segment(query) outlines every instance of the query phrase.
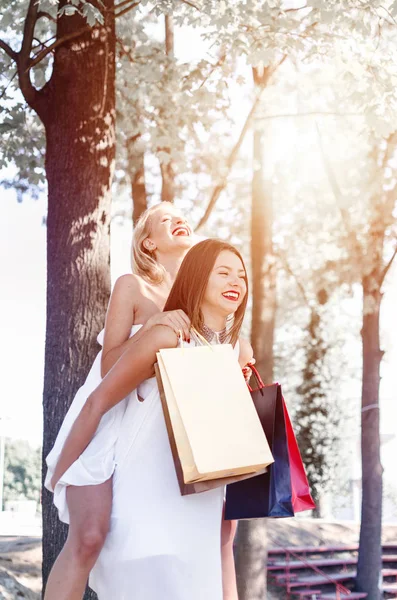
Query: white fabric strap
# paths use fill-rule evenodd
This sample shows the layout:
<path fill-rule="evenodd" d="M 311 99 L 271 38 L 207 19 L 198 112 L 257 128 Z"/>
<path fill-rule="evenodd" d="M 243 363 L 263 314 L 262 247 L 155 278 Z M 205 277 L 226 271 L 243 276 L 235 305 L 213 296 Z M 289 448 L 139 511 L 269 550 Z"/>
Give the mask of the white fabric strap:
<path fill-rule="evenodd" d="M 365 412 L 369 410 L 375 409 L 379 409 L 379 403 L 374 403 L 364 407 L 363 407 L 361 412 Z"/>

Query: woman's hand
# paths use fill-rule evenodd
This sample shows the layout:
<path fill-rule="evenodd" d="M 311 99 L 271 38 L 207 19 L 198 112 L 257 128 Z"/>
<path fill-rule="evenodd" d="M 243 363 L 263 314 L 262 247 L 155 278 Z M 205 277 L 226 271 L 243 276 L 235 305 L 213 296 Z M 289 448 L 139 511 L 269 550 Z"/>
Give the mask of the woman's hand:
<path fill-rule="evenodd" d="M 252 366 L 256 362 L 254 358 L 252 358 L 242 369 L 243 374 L 246 382 L 248 384 L 252 375 L 252 370 L 250 367 L 251 364 Z"/>
<path fill-rule="evenodd" d="M 145 331 L 151 329 L 153 326 L 158 325 L 169 326 L 179 337 L 179 332 L 181 332 L 184 341 L 190 342 L 190 328 L 191 324 L 189 319 L 183 310 L 172 310 L 174 311 L 169 311 L 157 313 L 149 318 L 144 327 Z"/>

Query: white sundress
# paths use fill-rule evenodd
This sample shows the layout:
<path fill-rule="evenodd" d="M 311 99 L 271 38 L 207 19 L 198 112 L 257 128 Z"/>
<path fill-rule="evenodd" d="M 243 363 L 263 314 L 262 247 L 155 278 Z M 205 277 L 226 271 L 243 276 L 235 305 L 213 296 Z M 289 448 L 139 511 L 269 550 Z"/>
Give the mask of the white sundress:
<path fill-rule="evenodd" d="M 104 546 L 90 575 L 89 586 L 98 593 L 99 600 L 223 600 L 220 538 L 224 487 L 197 494 L 181 496 L 174 466 L 156 380 L 152 378 L 142 383 L 137 390 L 142 402 L 135 391 L 112 410 L 119 410 L 100 425 L 92 441 L 80 458 L 62 477 L 62 489 L 54 499 L 61 517 L 67 515 L 65 485 L 88 485 L 90 480 L 101 484 L 113 474 L 113 499 L 110 528 Z M 95 458 L 95 452 L 102 466 L 98 468 Z M 81 407 L 73 412 L 75 418 L 84 402 L 80 401 Z M 138 324 L 132 331 L 132 336 L 140 328 Z M 72 424 L 71 418 L 68 427 L 64 440 Z M 63 442 L 58 447 L 58 456 Z"/>
<path fill-rule="evenodd" d="M 83 385 L 77 392 L 64 419 L 52 449 L 46 458 L 47 472 L 44 484 L 48 490 L 54 493 L 54 504 L 58 510 L 59 519 L 69 525 L 69 512 L 66 500 L 66 488 L 70 485 L 76 486 L 95 485 L 105 482 L 112 476 L 115 467 L 114 450 L 122 420 L 124 415 L 128 398 L 124 399 L 104 415 L 92 440 L 85 450 L 64 474 L 53 489 L 50 483 L 66 439 L 76 419 L 90 394 L 99 384 L 102 380 L 101 373 L 101 365 L 102 349 L 98 354 Z M 104 330 L 97 337 L 98 342 L 102 347 Z M 131 329 L 130 337 L 135 333 L 140 326 L 136 326 Z"/>

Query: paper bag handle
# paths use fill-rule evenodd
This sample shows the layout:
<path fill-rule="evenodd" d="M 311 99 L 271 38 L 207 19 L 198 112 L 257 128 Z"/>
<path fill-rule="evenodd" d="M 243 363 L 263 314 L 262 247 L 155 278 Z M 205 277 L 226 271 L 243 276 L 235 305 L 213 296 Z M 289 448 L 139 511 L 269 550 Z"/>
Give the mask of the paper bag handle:
<path fill-rule="evenodd" d="M 206 338 L 199 333 L 194 327 L 191 327 L 191 330 L 195 335 L 203 344 L 209 346 L 213 351 L 213 348 Z"/>
<path fill-rule="evenodd" d="M 264 382 L 263 382 L 259 373 L 255 366 L 253 364 L 247 363 L 247 365 L 252 371 L 254 375 L 257 382 L 259 391 L 263 394 L 262 390 L 265 386 Z M 254 390 L 248 385 L 250 393 Z"/>

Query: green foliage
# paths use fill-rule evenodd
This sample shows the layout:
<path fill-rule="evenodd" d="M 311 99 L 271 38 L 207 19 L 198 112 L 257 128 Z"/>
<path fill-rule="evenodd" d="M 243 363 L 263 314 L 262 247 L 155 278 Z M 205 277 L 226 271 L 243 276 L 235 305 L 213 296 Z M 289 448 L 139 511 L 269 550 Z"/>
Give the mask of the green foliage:
<path fill-rule="evenodd" d="M 179 196 L 191 185 L 184 174 L 199 174 L 193 186 L 208 196 L 210 180 L 213 184 L 233 142 L 230 132 L 234 121 L 233 101 L 237 87 L 242 89 L 238 94 L 248 97 L 250 84 L 245 85 L 250 65 L 271 65 L 287 55 L 294 65 L 318 62 L 333 69 L 347 107 L 364 112 L 369 128 L 381 136 L 388 136 L 396 121 L 395 83 L 397 72 L 394 58 L 395 2 L 367 3 L 356 0 L 321 2 L 313 0 L 300 9 L 279 0 L 260 1 L 208 0 L 203 10 L 201 3 L 162 0 L 156 3 L 145 0 L 118 19 L 118 68 L 117 72 L 118 132 L 117 182 L 127 183 L 126 173 L 131 171 L 126 151 L 129 138 L 139 135 L 149 166 L 172 160 L 178 174 Z M 15 64 L 5 52 L 0 51 L 1 85 L 8 88 L 0 101 L 0 126 L 4 135 L 1 143 L 2 167 L 12 165 L 10 185 L 15 184 L 22 195 L 31 181 L 33 193 L 37 195 L 45 183 L 43 158 L 45 145 L 44 133 L 33 113 L 24 119 L 25 104 L 18 91 Z M 190 29 L 201 42 L 203 55 L 193 60 L 176 51 L 175 58 L 164 53 L 163 14 L 172 14 L 178 37 L 178 28 Z M 20 47 L 28 1 L 3 1 L 0 22 L 4 40 L 17 52 Z M 49 14 L 39 19 L 35 28 L 36 41 L 31 58 L 54 40 L 58 1 L 40 0 L 40 10 Z M 62 14 L 71 15 L 79 12 L 91 26 L 102 20 L 100 9 L 85 0 L 72 0 L 62 6 Z M 32 81 L 37 88 L 42 88 L 52 75 L 52 53 L 32 69 Z"/>
<path fill-rule="evenodd" d="M 166 54 L 164 44 L 164 18 L 156 19 L 155 23 L 144 13 L 138 11 L 128 15 L 118 22 L 117 117 L 118 146 L 117 179 L 120 190 L 134 171 L 127 151 L 130 140 L 139 138 L 139 145 L 146 158 L 147 182 L 150 192 L 154 186 L 150 183 L 157 174 L 156 162 L 167 164 L 171 161 L 176 172 L 179 191 L 186 189 L 186 175 L 189 174 L 189 185 L 197 175 L 212 177 L 214 169 L 214 156 L 223 157 L 230 146 L 230 132 L 225 125 L 232 122 L 229 110 L 231 102 L 229 91 L 225 81 L 233 75 L 233 66 L 225 55 L 210 55 L 206 58 L 185 58 L 183 53 Z M 208 139 L 212 145 L 208 149 Z M 219 127 L 222 122 L 224 130 Z"/>
<path fill-rule="evenodd" d="M 5 453 L 4 500 L 31 500 L 40 501 L 41 479 L 41 448 L 33 449 L 26 441 L 22 440 L 14 441 L 6 440 Z"/>
<path fill-rule="evenodd" d="M 335 400 L 329 392 L 329 387 L 324 376 L 326 372 L 326 357 L 328 349 L 321 322 L 321 307 L 317 305 L 311 309 L 309 322 L 304 341 L 305 362 L 302 371 L 302 381 L 296 391 L 299 397 L 298 406 L 295 407 L 294 418 L 298 443 L 306 469 L 311 490 L 314 498 L 317 503 L 322 491 L 328 489 L 333 478 L 338 456 L 340 415 L 338 415 Z"/>

